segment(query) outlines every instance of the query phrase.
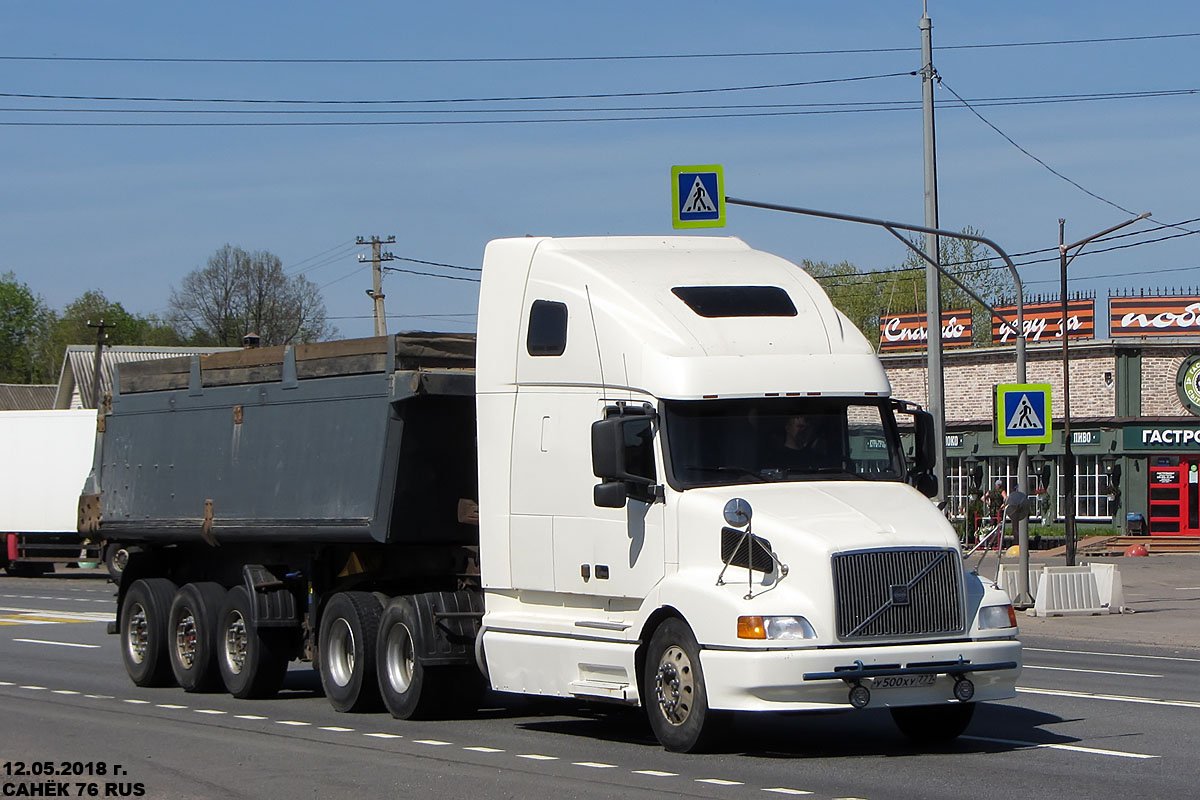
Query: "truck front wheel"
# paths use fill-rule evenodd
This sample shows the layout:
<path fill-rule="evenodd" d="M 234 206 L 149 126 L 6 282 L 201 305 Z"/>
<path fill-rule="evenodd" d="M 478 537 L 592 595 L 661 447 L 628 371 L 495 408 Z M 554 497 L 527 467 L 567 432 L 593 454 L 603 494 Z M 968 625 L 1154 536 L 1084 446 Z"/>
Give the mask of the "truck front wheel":
<path fill-rule="evenodd" d="M 678 752 L 695 752 L 702 749 L 711 738 L 712 729 L 705 684 L 699 656 L 700 648 L 689 626 L 682 619 L 670 618 L 661 623 L 651 637 L 646 656 L 643 685 L 644 689 L 643 700 L 651 727 L 660 743 L 668 750 Z"/>
<path fill-rule="evenodd" d="M 376 643 L 380 621 L 381 603 L 375 595 L 365 592 L 340 592 L 333 596 L 322 613 L 318 641 L 322 683 L 327 697 L 335 710 L 342 712 L 359 712 L 375 710 L 379 702 L 379 690 L 376 678 Z"/>
<path fill-rule="evenodd" d="M 119 619 L 122 657 L 127 673 L 135 685 L 146 687 L 166 685 L 170 682 L 171 672 L 167 650 L 168 621 L 172 600 L 176 590 L 175 584 L 168 579 L 151 578 L 135 581 L 126 592 L 122 602 Z"/>
<path fill-rule="evenodd" d="M 220 613 L 217 631 L 217 660 L 221 678 L 227 690 L 235 697 L 244 699 L 270 696 L 278 691 L 286 674 L 288 659 L 279 643 L 261 633 L 255 626 L 252 599 L 244 586 L 236 586 L 227 593 Z"/>
<path fill-rule="evenodd" d="M 976 703 L 950 703 L 942 705 L 928 706 L 892 707 L 890 712 L 895 723 L 902 733 L 914 742 L 922 744 L 932 744 L 953 740 L 963 733 L 971 721 Z"/>
<path fill-rule="evenodd" d="M 167 626 L 169 661 L 178 684 L 187 692 L 199 692 L 215 690 L 222 684 L 217 663 L 218 629 L 220 611 L 226 595 L 224 587 L 214 582 L 188 583 L 178 591 L 172 603 Z"/>

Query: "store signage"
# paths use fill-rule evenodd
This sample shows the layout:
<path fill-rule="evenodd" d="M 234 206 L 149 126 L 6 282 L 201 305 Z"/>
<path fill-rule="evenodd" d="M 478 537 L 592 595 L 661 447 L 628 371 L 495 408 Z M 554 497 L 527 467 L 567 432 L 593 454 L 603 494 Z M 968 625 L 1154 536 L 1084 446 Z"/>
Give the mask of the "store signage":
<path fill-rule="evenodd" d="M 1183 450 L 1200 452 L 1200 427 L 1163 426 L 1161 427 L 1128 427 L 1124 429 L 1123 439 L 1125 450 L 1166 450 L 1179 451 Z"/>
<path fill-rule="evenodd" d="M 1180 401 L 1191 413 L 1200 416 L 1200 355 L 1192 355 L 1182 361 L 1177 374 L 1177 391 Z"/>
<path fill-rule="evenodd" d="M 945 446 L 948 448 L 954 448 L 961 447 L 963 443 L 963 438 L 962 434 L 945 434 Z"/>
<path fill-rule="evenodd" d="M 1062 302 L 1025 304 L 1023 315 L 1027 342 L 1062 340 Z M 1069 300 L 1067 307 L 1067 331 L 1069 339 L 1093 339 L 1095 335 L 1095 298 Z M 1000 316 L 992 315 L 992 343 L 1007 343 L 1016 339 L 1013 330 L 1003 323 Z M 1015 324 L 1017 307 L 1013 305 L 994 309 L 1004 318 Z"/>
<path fill-rule="evenodd" d="M 1200 296 L 1174 296 L 1170 297 L 1139 297 L 1109 298 L 1110 334 L 1112 338 L 1129 337 L 1190 336 L 1200 334 Z"/>
<path fill-rule="evenodd" d="M 1072 445 L 1095 445 L 1100 444 L 1100 431 L 1072 431 Z"/>
<path fill-rule="evenodd" d="M 880 314 L 880 352 L 888 352 L 925 349 L 928 337 L 927 316 L 925 312 L 895 315 Z M 943 347 L 966 347 L 971 345 L 973 336 L 971 311 L 967 309 L 942 312 L 942 335 L 941 339 Z"/>

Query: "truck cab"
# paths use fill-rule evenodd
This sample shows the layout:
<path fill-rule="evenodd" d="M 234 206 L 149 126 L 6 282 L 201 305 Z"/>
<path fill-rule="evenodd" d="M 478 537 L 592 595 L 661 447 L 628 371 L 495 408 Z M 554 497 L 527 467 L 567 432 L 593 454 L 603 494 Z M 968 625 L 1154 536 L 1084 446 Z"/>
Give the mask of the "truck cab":
<path fill-rule="evenodd" d="M 888 380 L 869 343 L 801 268 L 729 237 L 526 239 L 493 241 L 485 253 L 476 359 L 481 577 L 486 602 L 479 648 L 494 689 L 646 705 L 655 734 L 669 749 L 696 750 L 711 732 L 710 711 L 796 711 L 888 707 L 903 731 L 921 740 L 956 736 L 968 724 L 976 701 L 1013 697 L 1021 661 L 1014 615 L 1006 594 L 964 570 L 956 533 L 921 491 L 931 489 L 931 428 L 924 412 L 891 399 Z M 901 424 L 917 432 L 913 458 L 902 447 Z"/>

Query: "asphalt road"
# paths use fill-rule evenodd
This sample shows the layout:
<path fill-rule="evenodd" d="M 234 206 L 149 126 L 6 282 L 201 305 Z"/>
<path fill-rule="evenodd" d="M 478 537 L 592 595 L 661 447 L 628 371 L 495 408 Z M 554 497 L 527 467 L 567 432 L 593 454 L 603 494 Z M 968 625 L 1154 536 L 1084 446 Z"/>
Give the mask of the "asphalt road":
<path fill-rule="evenodd" d="M 283 694 L 269 701 L 239 701 L 223 694 L 187 694 L 178 689 L 141 689 L 130 684 L 121 665 L 117 637 L 104 633 L 114 611 L 112 588 L 102 578 L 73 571 L 41 579 L 0 578 L 0 796 L 34 785 L 66 790 L 68 796 L 143 796 L 149 798 L 281 798 L 406 795 L 481 798 L 583 798 L 687 796 L 737 799 L 785 795 L 819 798 L 959 798 L 976 793 L 991 798 L 1169 798 L 1193 796 L 1200 768 L 1195 752 L 1200 710 L 1200 642 L 1173 642 L 1168 646 L 1074 635 L 1079 620 L 1060 627 L 1031 619 L 1019 695 L 1009 702 L 982 705 L 965 737 L 933 751 L 913 747 L 896 732 L 886 712 L 738 718 L 731 723 L 722 748 L 715 754 L 690 756 L 667 753 L 655 743 L 639 711 L 561 701 L 535 701 L 498 695 L 472 718 L 404 723 L 384 714 L 344 715 L 328 707 L 312 669 L 294 664 Z M 74 775 L 11 775 L 21 763 L 30 774 L 45 763 Z"/>

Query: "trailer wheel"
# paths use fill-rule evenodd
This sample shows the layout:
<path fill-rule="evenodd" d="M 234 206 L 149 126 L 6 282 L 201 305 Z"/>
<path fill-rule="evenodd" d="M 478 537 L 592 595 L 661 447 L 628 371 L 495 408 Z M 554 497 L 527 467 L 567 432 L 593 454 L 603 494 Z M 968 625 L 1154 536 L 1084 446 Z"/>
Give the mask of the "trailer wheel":
<path fill-rule="evenodd" d="M 898 707 L 890 708 L 890 712 L 895 723 L 901 732 L 912 741 L 921 744 L 932 744 L 953 740 L 963 733 L 972 719 L 976 703 L 956 703 L 942 705 Z"/>
<path fill-rule="evenodd" d="M 122 656 L 127 673 L 136 686 L 159 686 L 169 684 L 172 675 L 167 650 L 167 628 L 172 599 L 176 590 L 175 583 L 162 577 L 137 580 L 130 586 L 123 599 L 119 617 L 119 627 Z"/>
<path fill-rule="evenodd" d="M 666 750 L 678 752 L 697 752 L 711 740 L 712 728 L 707 701 L 706 689 L 699 656 L 699 646 L 689 626 L 680 618 L 668 618 L 661 623 L 650 638 L 644 670 L 644 702 L 651 727 L 656 737 Z"/>
<path fill-rule="evenodd" d="M 325 693 L 334 709 L 341 712 L 360 712 L 376 710 L 379 705 L 379 690 L 376 678 L 376 645 L 382 604 L 375 595 L 365 592 L 339 592 L 332 597 L 322 612 L 318 640 L 318 650 L 321 667 L 320 672 Z"/>
<path fill-rule="evenodd" d="M 127 566 L 130 556 L 129 550 L 123 545 L 116 543 L 109 543 L 104 547 L 103 554 L 104 565 L 113 583 L 120 583 L 122 573 Z"/>
<path fill-rule="evenodd" d="M 209 582 L 187 584 L 177 592 L 171 606 L 167 627 L 168 651 L 171 668 L 178 683 L 186 692 L 202 692 L 215 690 L 222 685 L 217 661 L 217 630 L 220 612 L 227 591 L 220 584 Z"/>
<path fill-rule="evenodd" d="M 377 649 L 377 668 L 380 688 L 384 703 L 394 718 L 405 719 L 427 717 L 439 700 L 434 670 L 426 669 L 418 656 L 424 636 L 415 608 L 409 598 L 399 597 L 392 600 L 384 611 L 379 626 L 379 639 Z"/>
<path fill-rule="evenodd" d="M 280 642 L 262 634 L 255 626 L 252 599 L 244 586 L 236 586 L 227 593 L 220 613 L 218 626 L 217 661 L 222 681 L 229 692 L 236 698 L 256 698 L 270 696 L 277 692 L 285 677 L 289 660 Z"/>

